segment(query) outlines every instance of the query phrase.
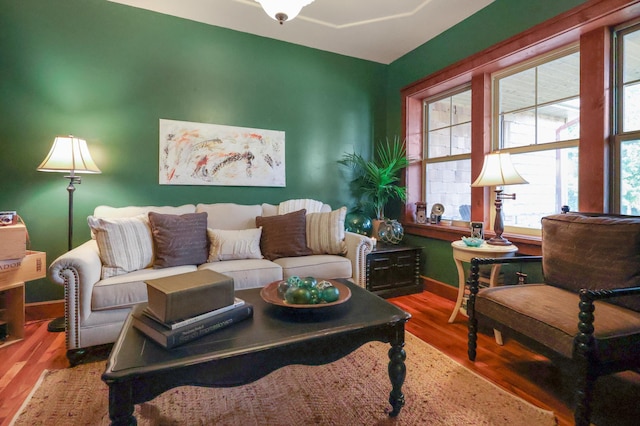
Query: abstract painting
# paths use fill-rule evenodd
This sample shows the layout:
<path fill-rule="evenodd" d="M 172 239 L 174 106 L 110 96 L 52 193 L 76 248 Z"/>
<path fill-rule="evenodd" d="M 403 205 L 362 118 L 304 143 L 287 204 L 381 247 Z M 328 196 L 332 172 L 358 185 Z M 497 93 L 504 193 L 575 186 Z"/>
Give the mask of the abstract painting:
<path fill-rule="evenodd" d="M 286 187 L 285 167 L 285 132 L 280 131 L 246 128 L 212 124 L 179 121 L 160 119 L 159 162 L 159 183 L 166 185 L 202 185 Z"/>

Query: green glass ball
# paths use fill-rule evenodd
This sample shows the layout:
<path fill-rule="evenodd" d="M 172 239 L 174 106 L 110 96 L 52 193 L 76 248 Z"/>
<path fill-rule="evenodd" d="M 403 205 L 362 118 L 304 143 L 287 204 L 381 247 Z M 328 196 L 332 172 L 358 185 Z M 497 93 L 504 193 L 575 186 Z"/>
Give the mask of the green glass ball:
<path fill-rule="evenodd" d="M 345 230 L 351 232 L 363 235 L 370 236 L 372 231 L 372 222 L 370 218 L 364 214 L 355 212 L 353 212 L 346 215 L 345 222 Z"/>
<path fill-rule="evenodd" d="M 396 220 L 385 219 L 384 223 L 381 224 L 378 232 L 378 236 L 380 240 L 388 244 L 399 244 L 402 240 L 404 236 L 404 230 L 401 224 Z"/>

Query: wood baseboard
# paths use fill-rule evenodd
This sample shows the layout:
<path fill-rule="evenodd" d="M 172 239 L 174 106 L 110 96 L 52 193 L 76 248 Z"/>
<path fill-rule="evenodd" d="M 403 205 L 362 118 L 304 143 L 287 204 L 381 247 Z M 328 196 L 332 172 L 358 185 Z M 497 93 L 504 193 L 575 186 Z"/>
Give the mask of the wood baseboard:
<path fill-rule="evenodd" d="M 433 279 L 425 276 L 421 276 L 423 283 L 423 287 L 424 291 L 427 291 L 452 301 L 457 301 L 458 290 L 457 288 L 442 282 Z"/>
<path fill-rule="evenodd" d="M 26 304 L 25 307 L 25 321 L 36 321 L 62 317 L 64 316 L 64 300 L 54 300 L 52 301 L 38 302 Z"/>

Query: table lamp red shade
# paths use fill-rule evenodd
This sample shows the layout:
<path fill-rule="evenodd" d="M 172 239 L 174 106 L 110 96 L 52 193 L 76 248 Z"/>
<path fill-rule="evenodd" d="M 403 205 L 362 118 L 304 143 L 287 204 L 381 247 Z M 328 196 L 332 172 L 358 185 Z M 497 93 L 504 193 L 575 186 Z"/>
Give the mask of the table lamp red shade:
<path fill-rule="evenodd" d="M 516 199 L 516 193 L 508 194 L 503 193 L 502 186 L 507 185 L 524 184 L 528 183 L 518 172 L 513 165 L 509 153 L 504 153 L 497 151 L 485 156 L 484 163 L 480 174 L 476 180 L 472 183 L 471 187 L 495 187 L 495 201 L 494 205 L 496 210 L 494 224 L 494 228 L 495 236 L 487 241 L 488 244 L 497 245 L 511 245 L 512 243 L 502 236 L 504 229 L 504 221 L 502 209 L 502 199 Z"/>

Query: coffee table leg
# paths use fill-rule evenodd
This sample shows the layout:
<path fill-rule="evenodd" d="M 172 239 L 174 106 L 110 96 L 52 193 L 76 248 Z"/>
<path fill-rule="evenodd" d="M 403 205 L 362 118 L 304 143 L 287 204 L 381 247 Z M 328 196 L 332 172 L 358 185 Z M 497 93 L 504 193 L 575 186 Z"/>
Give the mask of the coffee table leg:
<path fill-rule="evenodd" d="M 131 397 L 131 387 L 126 384 L 119 384 L 111 383 L 109 386 L 109 418 L 110 416 L 112 426 L 132 426 L 137 425 L 136 418 L 133 416 L 134 408 Z"/>
<path fill-rule="evenodd" d="M 403 349 L 404 343 L 403 339 L 397 342 L 392 342 L 392 346 L 388 353 L 390 361 L 388 367 L 388 371 L 393 390 L 390 392 L 389 401 L 393 409 L 389 414 L 389 416 L 394 417 L 398 415 L 405 403 L 405 399 L 401 389 L 406 376 L 406 367 L 404 362 L 406 358 L 406 351 Z"/>

